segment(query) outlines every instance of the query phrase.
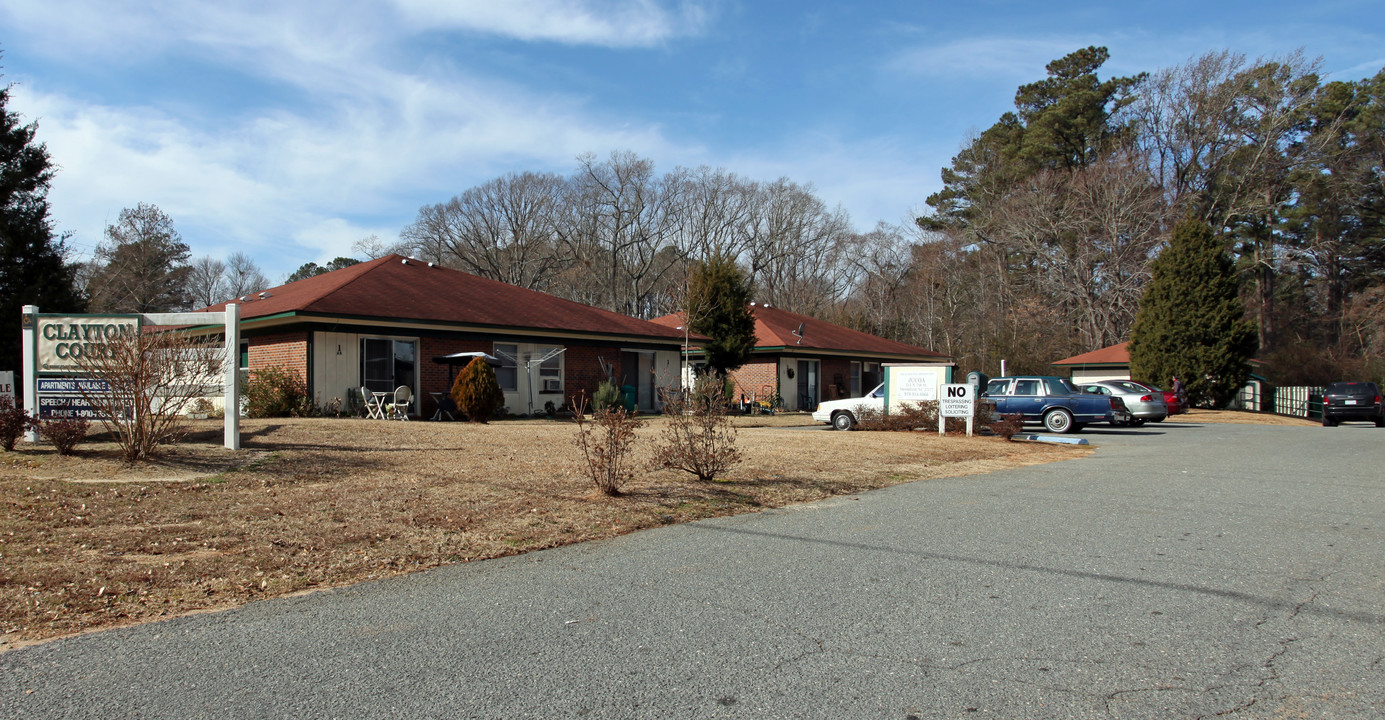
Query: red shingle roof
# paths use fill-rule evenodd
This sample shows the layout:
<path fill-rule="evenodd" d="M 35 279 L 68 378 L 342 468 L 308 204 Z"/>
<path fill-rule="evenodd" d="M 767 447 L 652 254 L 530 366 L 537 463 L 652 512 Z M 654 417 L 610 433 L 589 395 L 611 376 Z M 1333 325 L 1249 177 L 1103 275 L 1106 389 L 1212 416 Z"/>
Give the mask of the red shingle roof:
<path fill-rule="evenodd" d="M 774 348 L 799 348 L 810 350 L 878 355 L 904 356 L 925 361 L 948 360 L 947 356 L 922 348 L 868 334 L 806 316 L 763 305 L 751 305 L 751 312 L 755 318 L 756 350 L 761 351 Z M 683 325 L 683 314 L 673 314 L 653 319 L 652 322 L 670 327 Z M 801 339 L 793 334 L 802 323 L 804 329 Z"/>
<path fill-rule="evenodd" d="M 561 331 L 682 340 L 683 333 L 650 322 L 555 297 L 397 255 L 392 255 L 269 289 L 263 299 L 256 292 L 243 302 L 238 300 L 242 320 L 285 314 L 365 317 L 407 322 L 424 322 Z M 224 312 L 226 302 L 205 309 Z"/>
<path fill-rule="evenodd" d="M 1129 365 L 1128 341 L 1051 363 L 1055 366 L 1091 365 Z"/>

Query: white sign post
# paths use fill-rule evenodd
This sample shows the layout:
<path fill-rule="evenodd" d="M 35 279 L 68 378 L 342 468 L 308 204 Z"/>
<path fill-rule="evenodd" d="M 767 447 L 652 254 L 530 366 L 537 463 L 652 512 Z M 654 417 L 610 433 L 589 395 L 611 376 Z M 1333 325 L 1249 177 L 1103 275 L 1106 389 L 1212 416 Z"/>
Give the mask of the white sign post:
<path fill-rule="evenodd" d="M 952 417 L 966 417 L 966 431 L 968 436 L 972 436 L 974 429 L 975 389 L 969 384 L 945 384 L 940 386 L 938 398 L 939 415 L 939 435 L 945 434 L 945 418 Z"/>

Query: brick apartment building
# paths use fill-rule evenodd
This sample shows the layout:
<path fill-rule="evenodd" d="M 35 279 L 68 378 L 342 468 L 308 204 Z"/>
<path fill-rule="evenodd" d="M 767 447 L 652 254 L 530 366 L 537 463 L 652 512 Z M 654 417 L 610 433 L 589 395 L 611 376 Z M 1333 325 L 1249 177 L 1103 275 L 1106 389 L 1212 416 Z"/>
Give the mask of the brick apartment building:
<path fill-rule="evenodd" d="M 777 393 L 788 410 L 813 410 L 822 401 L 862 396 L 883 381 L 882 366 L 886 363 L 918 363 L 948 366 L 953 365 L 952 358 L 922 348 L 890 340 L 770 306 L 751 303 L 750 309 L 755 319 L 756 344 L 750 361 L 730 375 L 737 385 L 737 395 L 758 399 Z M 652 322 L 672 328 L 683 326 L 683 315 L 675 314 L 656 318 Z M 700 350 L 692 347 L 689 360 L 696 361 L 700 356 Z"/>
<path fill-rule="evenodd" d="M 559 405 L 581 391 L 589 398 L 610 372 L 622 385 L 635 386 L 640 410 L 657 411 L 657 387 L 677 385 L 682 331 L 396 255 L 392 255 L 235 299 L 241 314 L 241 367 L 250 371 L 278 366 L 298 373 L 306 382 L 317 404 L 336 398 L 353 403 L 362 387 L 381 393 L 403 385 L 413 390 L 412 415 L 429 416 L 436 406 L 430 393 L 448 393 L 455 368 L 437 360 L 453 353 L 483 352 L 501 359 L 496 371 L 509 411 L 519 413 L 541 410 L 547 401 Z M 225 303 L 206 310 L 223 311 Z"/>

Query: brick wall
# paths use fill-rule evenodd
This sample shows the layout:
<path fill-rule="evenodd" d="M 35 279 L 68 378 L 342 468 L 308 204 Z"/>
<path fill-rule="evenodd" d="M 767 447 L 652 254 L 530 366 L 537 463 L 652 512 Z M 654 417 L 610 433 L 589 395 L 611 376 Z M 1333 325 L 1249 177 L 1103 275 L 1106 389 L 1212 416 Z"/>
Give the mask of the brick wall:
<path fill-rule="evenodd" d="M 428 414 L 432 412 L 432 402 L 427 393 L 432 392 L 450 393 L 449 372 L 460 373 L 464 365 L 451 368 L 447 365 L 433 362 L 433 358 L 463 352 L 478 352 L 493 353 L 493 342 L 485 340 L 426 337 L 420 337 L 418 362 L 420 386 L 420 391 L 429 402 Z"/>
<path fill-rule="evenodd" d="M 736 384 L 735 396 L 731 400 L 738 401 L 743 394 L 748 400 L 752 397 L 762 399 L 766 396 L 767 392 L 774 392 L 778 390 L 778 360 L 768 360 L 766 361 L 753 361 L 730 373 L 730 376 Z"/>
<path fill-rule="evenodd" d="M 602 370 L 598 358 L 602 358 L 612 365 L 617 377 L 621 376 L 621 352 L 616 348 L 607 347 L 601 348 L 582 346 L 567 346 L 565 357 L 565 372 L 564 395 L 566 401 L 584 392 L 588 403 L 595 394 L 601 382 L 606 381 L 606 375 Z"/>
<path fill-rule="evenodd" d="M 461 352 L 478 352 L 493 353 L 495 343 L 529 343 L 531 338 L 518 337 L 496 340 L 420 337 L 420 386 L 425 402 L 425 415 L 430 415 L 434 408 L 429 392 L 450 392 L 448 366 L 432 362 L 432 358 Z M 621 354 L 618 348 L 563 345 L 566 349 L 563 360 L 565 374 L 563 391 L 564 401 L 584 391 L 589 402 L 606 375 L 601 369 L 598 357 L 605 358 L 619 374 Z M 543 341 L 544 344 L 559 345 L 562 341 Z M 454 372 L 460 372 L 462 366 L 457 366 Z"/>
<path fill-rule="evenodd" d="M 305 330 L 248 338 L 248 366 L 251 371 L 272 367 L 282 367 L 297 373 L 299 378 L 305 381 L 308 379 L 308 353 L 309 333 Z"/>

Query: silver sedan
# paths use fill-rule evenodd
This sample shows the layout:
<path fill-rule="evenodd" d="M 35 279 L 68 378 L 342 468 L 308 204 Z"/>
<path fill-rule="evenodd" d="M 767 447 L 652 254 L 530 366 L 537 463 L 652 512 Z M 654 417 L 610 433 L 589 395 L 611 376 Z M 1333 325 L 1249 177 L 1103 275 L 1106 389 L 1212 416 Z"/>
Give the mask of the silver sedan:
<path fill-rule="evenodd" d="M 1081 389 L 1086 392 L 1118 397 L 1124 402 L 1131 415 L 1128 425 L 1139 426 L 1147 422 L 1161 422 L 1168 416 L 1168 409 L 1162 393 L 1130 380 L 1109 380 L 1081 385 Z M 1111 424 L 1119 424 L 1115 421 Z"/>

